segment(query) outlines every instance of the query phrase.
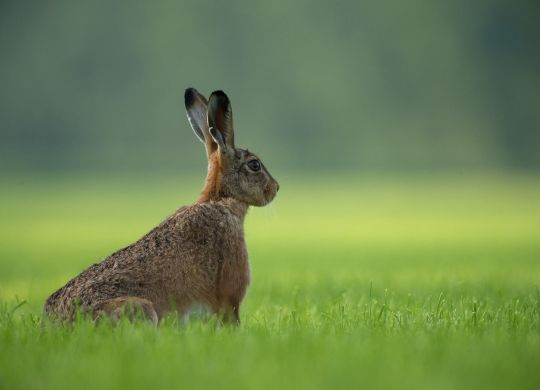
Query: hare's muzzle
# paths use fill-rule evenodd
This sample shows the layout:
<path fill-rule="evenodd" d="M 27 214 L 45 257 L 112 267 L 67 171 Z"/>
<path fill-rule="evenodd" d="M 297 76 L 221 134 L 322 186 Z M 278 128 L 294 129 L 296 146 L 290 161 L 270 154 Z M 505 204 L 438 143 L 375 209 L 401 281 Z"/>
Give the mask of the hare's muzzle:
<path fill-rule="evenodd" d="M 279 185 L 277 181 L 273 180 L 272 180 L 266 187 L 264 191 L 265 199 L 266 200 L 266 204 L 270 203 L 274 198 L 279 190 Z"/>

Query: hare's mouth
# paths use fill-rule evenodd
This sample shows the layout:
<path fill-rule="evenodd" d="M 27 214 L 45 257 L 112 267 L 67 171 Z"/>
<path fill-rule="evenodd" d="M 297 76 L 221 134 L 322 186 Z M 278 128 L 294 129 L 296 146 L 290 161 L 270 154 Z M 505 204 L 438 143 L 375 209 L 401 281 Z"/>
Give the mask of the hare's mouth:
<path fill-rule="evenodd" d="M 270 203 L 275 197 L 277 193 L 277 187 L 276 185 L 268 184 L 264 190 L 264 194 L 265 200 L 264 205 L 266 205 Z"/>

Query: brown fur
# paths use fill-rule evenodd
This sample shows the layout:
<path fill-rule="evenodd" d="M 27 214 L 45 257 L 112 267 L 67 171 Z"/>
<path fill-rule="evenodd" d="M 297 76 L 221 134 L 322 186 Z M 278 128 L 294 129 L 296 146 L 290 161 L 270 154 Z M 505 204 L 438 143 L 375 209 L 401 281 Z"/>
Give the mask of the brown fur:
<path fill-rule="evenodd" d="M 43 309 L 48 316 L 68 320 L 73 320 L 77 307 L 97 318 L 106 315 L 116 320 L 122 313 L 131 318 L 137 311 L 155 323 L 168 312 L 175 310 L 184 315 L 195 304 L 205 305 L 221 315 L 225 321 L 240 322 L 239 308 L 250 281 L 248 256 L 244 238 L 243 224 L 249 205 L 261 206 L 270 202 L 280 187 L 263 166 L 256 172 L 248 168 L 247 162 L 257 157 L 246 150 L 235 148 L 232 124 L 232 113 L 228 98 L 219 90 L 211 95 L 209 102 L 194 89 L 187 89 L 186 94 L 186 107 L 191 124 L 198 137 L 205 143 L 208 157 L 208 172 L 204 188 L 197 203 L 193 205 L 182 207 L 155 228 L 133 244 L 112 254 L 100 263 L 92 265 L 48 298 Z"/>
<path fill-rule="evenodd" d="M 212 199 L 214 199 L 219 195 L 219 191 L 221 183 L 220 174 L 221 169 L 220 162 L 217 152 L 209 156 L 208 161 L 209 166 L 208 173 L 205 183 L 204 187 L 198 201 L 201 202 L 206 202 Z"/>

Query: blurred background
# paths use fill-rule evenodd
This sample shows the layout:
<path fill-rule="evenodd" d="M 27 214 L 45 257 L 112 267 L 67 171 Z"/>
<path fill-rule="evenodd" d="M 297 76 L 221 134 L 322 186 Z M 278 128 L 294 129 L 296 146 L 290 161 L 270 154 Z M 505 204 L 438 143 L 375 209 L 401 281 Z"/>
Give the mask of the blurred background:
<path fill-rule="evenodd" d="M 433 171 L 536 170 L 540 169 L 540 27 L 538 2 L 493 0 L 439 2 L 429 1 L 314 1 L 259 2 L 234 0 L 219 2 L 196 0 L 152 2 L 60 1 L 37 2 L 1 1 L 0 6 L 0 172 L 163 172 L 194 172 L 204 164 L 204 152 L 188 126 L 183 108 L 183 90 L 191 85 L 207 95 L 214 89 L 223 89 L 232 97 L 238 145 L 257 151 L 276 176 L 290 172 L 429 172 Z"/>

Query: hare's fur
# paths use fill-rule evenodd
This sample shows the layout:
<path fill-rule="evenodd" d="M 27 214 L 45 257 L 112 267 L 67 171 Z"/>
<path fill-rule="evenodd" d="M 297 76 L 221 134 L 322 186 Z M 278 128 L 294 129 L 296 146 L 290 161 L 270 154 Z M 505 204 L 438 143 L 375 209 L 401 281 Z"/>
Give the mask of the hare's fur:
<path fill-rule="evenodd" d="M 239 307 L 250 281 L 248 256 L 244 239 L 243 224 L 249 205 L 265 205 L 273 199 L 279 187 L 261 163 L 257 171 L 250 170 L 247 163 L 257 158 L 245 149 L 235 149 L 232 122 L 232 113 L 228 98 L 220 91 L 214 92 L 208 101 L 194 89 L 187 89 L 186 94 L 186 107 L 193 129 L 206 147 L 209 165 L 206 183 L 198 202 L 193 205 L 182 207 L 135 243 L 114 253 L 101 262 L 91 266 L 50 296 L 45 303 L 44 312 L 50 317 L 70 320 L 74 318 L 77 308 L 95 317 L 108 316 L 115 319 L 123 313 L 130 315 L 137 311 L 156 323 L 168 312 L 175 310 L 182 314 L 187 312 L 193 305 L 204 304 L 226 321 L 239 322 Z"/>

